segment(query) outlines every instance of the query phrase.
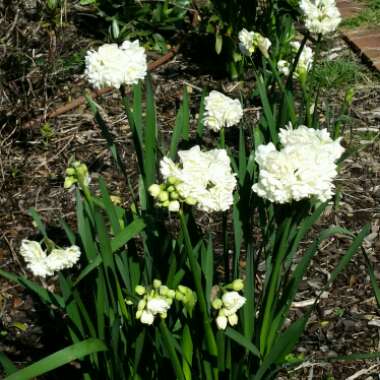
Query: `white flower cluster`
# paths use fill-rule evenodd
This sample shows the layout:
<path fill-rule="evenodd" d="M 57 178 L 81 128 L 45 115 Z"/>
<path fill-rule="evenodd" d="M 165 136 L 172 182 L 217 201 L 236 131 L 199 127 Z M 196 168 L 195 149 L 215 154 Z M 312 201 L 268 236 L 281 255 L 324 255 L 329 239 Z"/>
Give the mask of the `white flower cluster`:
<path fill-rule="evenodd" d="M 147 68 L 147 61 L 144 48 L 139 46 L 139 40 L 132 41 L 124 41 L 120 47 L 116 44 L 105 44 L 99 47 L 97 51 L 92 50 L 87 52 L 85 59 L 86 65 L 85 74 L 90 82 L 95 88 L 99 88 L 109 86 L 118 89 L 124 84 L 128 85 L 135 84 L 146 76 Z"/>
<path fill-rule="evenodd" d="M 247 56 L 251 56 L 255 51 L 257 47 L 267 59 L 269 55 L 268 51 L 271 46 L 271 41 L 257 32 L 249 31 L 244 28 L 239 32 L 238 39 L 239 37 L 239 47 L 242 53 Z"/>
<path fill-rule="evenodd" d="M 345 150 L 340 143 L 340 139 L 332 140 L 326 129 L 317 130 L 300 125 L 296 130 L 290 126 L 286 129 L 281 129 L 279 136 L 283 147 L 279 152 L 272 143 L 258 147 L 255 159 L 260 168 L 259 181 L 251 187 L 259 196 L 276 203 L 286 203 L 312 197 L 324 202 L 331 198 L 334 193 L 334 186 L 333 181 L 337 174 L 337 167 L 336 162 Z"/>
<path fill-rule="evenodd" d="M 217 91 L 213 90 L 205 99 L 205 116 L 204 121 L 205 125 L 215 132 L 219 131 L 222 127 L 230 127 L 239 123 L 243 115 L 243 109 L 241 104 L 238 99 L 233 99 Z"/>
<path fill-rule="evenodd" d="M 244 285 L 242 279 L 236 279 L 230 284 L 225 287 L 227 289 L 234 289 L 231 291 L 225 291 L 221 298 L 215 298 L 212 302 L 212 307 L 218 311 L 216 322 L 218 329 L 225 330 L 228 324 L 231 326 L 235 326 L 238 322 L 237 311 L 246 303 L 246 298 L 240 295 L 238 292 L 243 289 Z"/>
<path fill-rule="evenodd" d="M 73 267 L 78 261 L 81 254 L 79 247 L 74 245 L 65 249 L 53 249 L 49 255 L 42 248 L 39 242 L 23 239 L 21 245 L 20 252 L 27 264 L 27 268 L 32 271 L 35 276 L 39 276 L 45 278 L 46 276 L 50 276 L 54 274 L 54 272 Z"/>
<path fill-rule="evenodd" d="M 336 4 L 335 0 L 300 0 L 300 7 L 304 15 L 305 25 L 308 30 L 312 33 L 320 34 L 324 35 L 335 31 L 340 23 L 341 21 L 341 16 Z"/>
<path fill-rule="evenodd" d="M 294 78 L 304 78 L 312 67 L 313 61 L 313 52 L 310 47 L 305 45 L 302 51 L 298 61 L 296 69 L 294 71 Z M 288 76 L 290 72 L 290 63 L 285 60 L 278 60 L 277 66 L 279 71 L 286 76 Z M 293 41 L 291 44 L 293 54 L 296 54 L 300 48 L 300 43 L 297 41 Z"/>
<path fill-rule="evenodd" d="M 178 152 L 181 162 L 180 166 L 176 165 L 172 160 L 167 157 L 163 158 L 160 163 L 160 170 L 164 179 L 174 184 L 177 193 L 189 204 L 195 204 L 197 208 L 206 212 L 219 211 L 225 211 L 233 204 L 233 192 L 236 185 L 236 179 L 234 174 L 231 169 L 231 165 L 230 160 L 225 149 L 214 149 L 206 152 L 202 152 L 199 146 L 195 146 L 188 150 L 183 150 Z"/>
<path fill-rule="evenodd" d="M 135 292 L 140 296 L 142 296 L 137 306 L 136 319 L 139 319 L 141 323 L 145 324 L 152 325 L 156 316 L 165 319 L 174 299 L 181 302 L 191 310 L 194 306 L 196 302 L 196 298 L 194 292 L 186 286 L 179 285 L 177 291 L 170 289 L 159 280 L 155 278 L 152 288 L 147 288 L 141 285 L 136 286 Z"/>

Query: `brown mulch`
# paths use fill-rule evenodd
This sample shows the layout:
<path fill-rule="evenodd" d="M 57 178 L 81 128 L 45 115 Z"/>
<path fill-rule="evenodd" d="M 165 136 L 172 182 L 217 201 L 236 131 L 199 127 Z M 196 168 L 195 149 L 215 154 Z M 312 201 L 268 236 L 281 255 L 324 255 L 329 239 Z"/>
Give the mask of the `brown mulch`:
<path fill-rule="evenodd" d="M 95 43 L 93 37 L 86 35 L 70 17 L 63 27 L 50 27 L 43 13 L 36 11 L 36 2 L 0 1 L 0 51 L 4 52 L 0 66 L 0 269 L 24 273 L 23 264 L 17 255 L 21 238 L 32 237 L 36 232 L 26 210 L 35 207 L 49 226 L 56 226 L 60 217 L 74 221 L 74 194 L 63 189 L 64 174 L 68 161 L 73 155 L 88 164 L 92 177 L 92 186 L 96 187 L 96 180 L 100 175 L 105 178 L 112 194 L 120 196 L 126 205 L 129 199 L 128 191 L 122 179 L 115 170 L 106 146 L 89 110 L 83 105 L 48 121 L 45 127 L 50 133 L 43 132 L 44 122 L 28 126 L 28 122 L 82 95 L 87 88 L 83 75 L 83 53 Z M 357 379 L 377 379 L 376 374 L 380 372 L 380 364 L 376 361 L 325 364 L 317 360 L 327 356 L 379 350 L 380 314 L 375 303 L 363 257 L 359 252 L 331 290 L 324 295 L 308 326 L 307 332 L 296 351 L 315 357 L 317 364 L 306 363 L 287 377 L 294 379 L 327 379 L 330 374 L 336 380 L 346 379 L 362 370 Z M 340 197 L 324 217 L 320 227 L 334 225 L 350 228 L 356 232 L 366 223 L 371 223 L 372 233 L 366 241 L 365 248 L 373 263 L 380 280 L 380 242 L 379 238 L 380 216 L 380 147 L 379 138 L 380 112 L 378 100 L 380 96 L 380 83 L 368 81 L 357 86 L 345 133 L 345 141 L 360 150 L 346 161 L 336 184 Z M 49 345 L 44 339 L 47 333 L 41 315 L 43 309 L 18 287 L 0 279 L 0 347 L 21 365 L 43 354 Z M 200 72 L 195 64 L 181 54 L 152 74 L 156 96 L 158 120 L 162 140 L 167 142 L 175 121 L 175 112 L 180 103 L 183 87 L 187 86 L 190 92 L 194 125 L 202 88 L 222 88 L 225 92 L 238 91 L 239 84 L 219 80 Z M 318 293 L 350 242 L 339 236 L 324 243 L 300 289 L 297 301 L 309 300 Z M 97 99 L 128 164 L 134 161 L 128 124 L 120 106 L 118 93 L 111 93 Z M 257 117 L 257 109 L 248 109 L 247 123 L 254 123 Z M 337 107 L 342 96 L 338 93 L 326 95 Z M 292 309 L 295 316 L 302 313 L 302 305 Z M 131 177 L 135 177 L 135 167 L 129 165 Z M 346 46 L 342 45 L 343 53 L 348 55 Z"/>

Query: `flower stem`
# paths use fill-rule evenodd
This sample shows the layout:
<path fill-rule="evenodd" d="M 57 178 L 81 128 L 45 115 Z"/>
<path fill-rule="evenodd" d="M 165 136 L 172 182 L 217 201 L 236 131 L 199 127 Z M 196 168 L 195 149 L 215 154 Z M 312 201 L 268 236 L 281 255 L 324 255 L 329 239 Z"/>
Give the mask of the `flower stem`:
<path fill-rule="evenodd" d="M 219 141 L 220 148 L 225 148 L 225 129 L 223 126 L 220 130 L 220 143 Z"/>

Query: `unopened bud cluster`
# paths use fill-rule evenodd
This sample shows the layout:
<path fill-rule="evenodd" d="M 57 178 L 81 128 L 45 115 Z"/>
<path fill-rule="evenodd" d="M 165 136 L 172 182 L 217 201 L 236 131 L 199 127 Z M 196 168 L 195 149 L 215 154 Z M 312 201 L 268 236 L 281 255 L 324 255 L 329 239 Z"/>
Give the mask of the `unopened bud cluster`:
<path fill-rule="evenodd" d="M 156 316 L 158 316 L 163 319 L 167 318 L 167 313 L 173 303 L 174 300 L 181 301 L 186 307 L 186 308 L 191 310 L 194 306 L 196 302 L 195 293 L 187 287 L 180 285 L 178 286 L 177 290 L 171 289 L 167 286 L 162 284 L 161 280 L 155 279 L 151 287 L 145 287 L 141 285 L 136 286 L 135 291 L 141 298 L 137 306 L 136 318 L 139 319 L 141 323 L 145 324 L 152 325 Z"/>
<path fill-rule="evenodd" d="M 152 184 L 149 188 L 149 192 L 154 199 L 155 199 L 158 206 L 168 208 L 169 211 L 174 212 L 179 212 L 181 203 L 186 203 L 193 206 L 196 202 L 189 197 L 184 199 L 176 187 L 180 182 L 179 180 L 174 177 L 169 177 L 166 183 L 160 184 Z"/>
<path fill-rule="evenodd" d="M 89 186 L 88 185 L 90 181 L 90 178 L 87 166 L 83 163 L 79 161 L 73 161 L 70 166 L 66 170 L 66 177 L 64 183 L 64 188 L 68 189 L 72 187 L 73 185 L 77 184 L 81 187 L 85 186 Z"/>
<path fill-rule="evenodd" d="M 216 319 L 216 324 L 218 329 L 225 330 L 228 324 L 231 326 L 235 326 L 238 322 L 238 318 L 237 311 L 246 303 L 246 298 L 240 295 L 239 292 L 244 288 L 244 284 L 242 279 L 236 279 L 231 283 L 219 288 L 219 292 L 223 295 L 215 297 L 212 301 L 212 307 L 219 312 Z"/>

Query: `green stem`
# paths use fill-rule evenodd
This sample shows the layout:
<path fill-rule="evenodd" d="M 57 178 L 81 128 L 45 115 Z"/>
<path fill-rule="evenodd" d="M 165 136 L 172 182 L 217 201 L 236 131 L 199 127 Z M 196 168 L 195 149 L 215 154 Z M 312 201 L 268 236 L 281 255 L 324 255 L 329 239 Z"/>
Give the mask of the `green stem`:
<path fill-rule="evenodd" d="M 223 251 L 224 261 L 225 281 L 228 282 L 229 280 L 229 276 L 230 270 L 229 271 L 230 264 L 229 266 L 228 247 L 228 242 L 227 221 L 227 212 L 223 212 L 222 220 L 223 240 Z"/>
<path fill-rule="evenodd" d="M 306 81 L 305 79 L 300 77 L 300 82 L 303 95 L 304 99 L 305 108 L 306 118 L 306 124 L 309 128 L 312 127 L 312 116 L 310 110 L 311 105 L 310 100 L 310 98 L 307 90 Z"/>
<path fill-rule="evenodd" d="M 201 271 L 199 265 L 196 260 L 193 250 L 186 222 L 185 217 L 181 209 L 179 213 L 180 218 L 181 228 L 183 232 L 184 236 L 186 251 L 188 257 L 193 278 L 200 308 L 202 314 L 205 333 L 206 344 L 208 352 L 217 359 L 217 347 L 215 337 L 211 325 L 207 308 L 207 304 L 205 298 L 204 293 L 201 282 Z M 218 378 L 217 367 L 214 371 L 215 380 Z"/>
<path fill-rule="evenodd" d="M 260 352 L 264 355 L 268 348 L 268 340 L 267 340 L 272 319 L 273 311 L 275 304 L 275 300 L 276 292 L 278 288 L 279 280 L 281 273 L 282 264 L 287 252 L 288 238 L 290 228 L 291 226 L 292 220 L 291 216 L 284 221 L 284 228 L 276 258 L 274 268 L 271 274 L 271 278 L 269 288 L 268 295 L 265 299 L 265 307 L 260 336 Z"/>
<path fill-rule="evenodd" d="M 163 340 L 166 349 L 169 355 L 176 374 L 176 378 L 179 380 L 185 380 L 185 379 L 179 359 L 170 338 L 171 338 L 170 333 L 166 324 L 164 320 L 161 320 L 159 327 Z"/>
<path fill-rule="evenodd" d="M 225 129 L 223 126 L 220 130 L 220 143 L 219 141 L 220 148 L 225 148 Z"/>

